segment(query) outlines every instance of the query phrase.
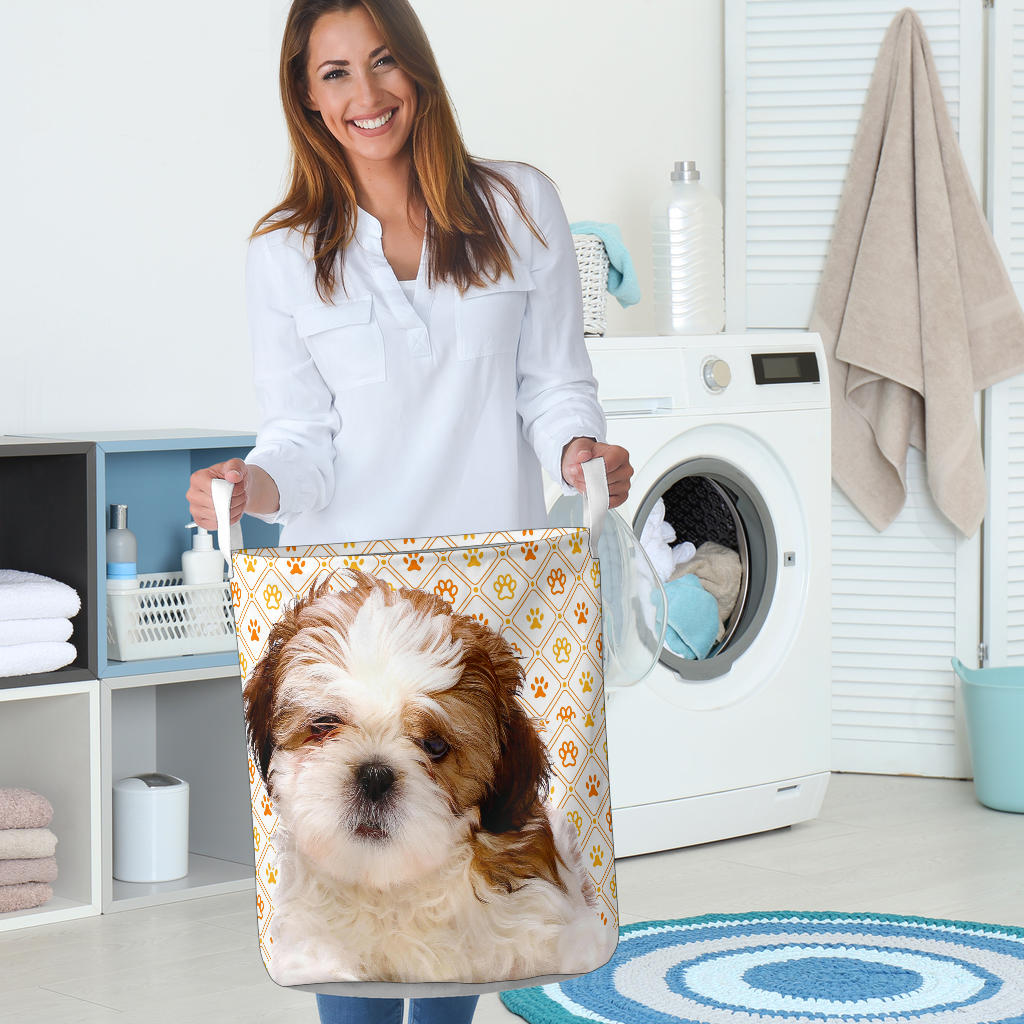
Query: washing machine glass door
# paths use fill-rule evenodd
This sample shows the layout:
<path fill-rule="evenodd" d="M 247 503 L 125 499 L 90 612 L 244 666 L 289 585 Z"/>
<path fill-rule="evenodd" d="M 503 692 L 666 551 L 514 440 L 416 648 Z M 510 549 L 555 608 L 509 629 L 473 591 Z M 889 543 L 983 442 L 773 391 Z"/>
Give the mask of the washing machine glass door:
<path fill-rule="evenodd" d="M 662 655 L 667 621 L 667 599 L 662 583 L 633 530 L 614 510 L 609 510 L 598 543 L 598 558 L 602 604 L 602 631 L 601 648 L 605 688 L 625 687 L 638 683 L 649 674 Z M 549 525 L 577 527 L 583 524 L 582 495 L 559 497 L 549 512 Z"/>

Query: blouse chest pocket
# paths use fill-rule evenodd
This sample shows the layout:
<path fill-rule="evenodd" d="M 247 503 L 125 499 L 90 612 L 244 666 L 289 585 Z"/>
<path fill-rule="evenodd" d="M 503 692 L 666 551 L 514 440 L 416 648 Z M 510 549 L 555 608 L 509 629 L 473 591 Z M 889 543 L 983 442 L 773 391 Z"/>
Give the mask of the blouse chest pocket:
<path fill-rule="evenodd" d="M 294 316 L 298 335 L 304 339 L 315 363 L 328 386 L 336 392 L 386 380 L 386 366 L 383 334 L 379 325 L 372 317 L 372 296 L 340 301 L 333 305 L 316 304 L 296 309 Z"/>
<path fill-rule="evenodd" d="M 489 283 L 485 288 L 471 287 L 456 299 L 457 352 L 460 359 L 471 359 L 515 350 L 519 340 L 529 294 L 536 287 L 528 272 L 521 270 L 515 280 L 506 275 L 496 283 Z"/>

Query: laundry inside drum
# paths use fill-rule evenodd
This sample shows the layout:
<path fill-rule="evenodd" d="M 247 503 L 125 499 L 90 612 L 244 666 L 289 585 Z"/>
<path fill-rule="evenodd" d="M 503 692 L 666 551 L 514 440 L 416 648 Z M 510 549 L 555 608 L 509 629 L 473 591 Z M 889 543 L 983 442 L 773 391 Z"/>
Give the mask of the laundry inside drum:
<path fill-rule="evenodd" d="M 750 547 L 742 517 L 737 507 L 737 497 L 726 484 L 702 475 L 690 475 L 677 480 L 662 493 L 664 512 L 663 523 L 675 533 L 675 540 L 669 542 L 672 564 L 667 565 L 662 550 L 662 567 L 670 570 L 665 584 L 671 608 L 678 608 L 684 622 L 693 631 L 689 637 L 679 633 L 666 640 L 666 653 L 680 654 L 680 646 L 693 649 L 689 657 L 712 658 L 726 650 L 736 635 L 749 595 Z M 717 613 L 708 598 L 691 592 L 698 585 L 717 603 Z M 655 521 L 661 510 L 655 507 L 650 514 Z M 665 538 L 669 531 L 663 527 L 658 532 Z"/>

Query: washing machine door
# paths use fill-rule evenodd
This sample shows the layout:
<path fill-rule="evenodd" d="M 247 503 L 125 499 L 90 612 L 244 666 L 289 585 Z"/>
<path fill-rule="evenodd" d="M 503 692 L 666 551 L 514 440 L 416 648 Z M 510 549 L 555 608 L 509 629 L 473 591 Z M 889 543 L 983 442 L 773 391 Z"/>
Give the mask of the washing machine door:
<path fill-rule="evenodd" d="M 601 645 L 605 689 L 633 686 L 647 677 L 662 656 L 667 620 L 667 601 L 663 585 L 633 530 L 614 510 L 608 510 L 598 542 L 598 556 L 602 602 L 602 636 Z M 553 527 L 579 527 L 585 522 L 581 495 L 563 496 L 555 500 L 549 511 L 549 525 Z"/>

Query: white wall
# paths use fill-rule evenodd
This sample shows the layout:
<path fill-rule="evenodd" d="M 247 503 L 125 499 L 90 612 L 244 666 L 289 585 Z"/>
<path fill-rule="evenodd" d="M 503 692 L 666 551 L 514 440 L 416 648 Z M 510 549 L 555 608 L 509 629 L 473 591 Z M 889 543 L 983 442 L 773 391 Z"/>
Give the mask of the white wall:
<path fill-rule="evenodd" d="M 288 0 L 182 0 L 172 5 L 124 0 L 54 0 L 45 4 L 4 4 L 0 10 L 0 88 L 3 96 L 0 167 L 5 242 L 0 253 L 0 434 L 185 427 L 256 428 L 242 289 L 245 244 L 253 223 L 280 197 L 286 166 L 286 142 L 276 83 L 278 48 Z M 722 195 L 722 17 L 720 0 L 520 0 L 512 5 L 452 0 L 414 0 L 437 54 L 471 152 L 480 156 L 527 160 L 549 173 L 559 185 L 569 218 L 617 222 L 636 261 L 644 300 L 625 312 L 609 300 L 609 334 L 641 334 L 653 331 L 647 207 L 676 159 L 696 158 L 710 187 Z"/>

